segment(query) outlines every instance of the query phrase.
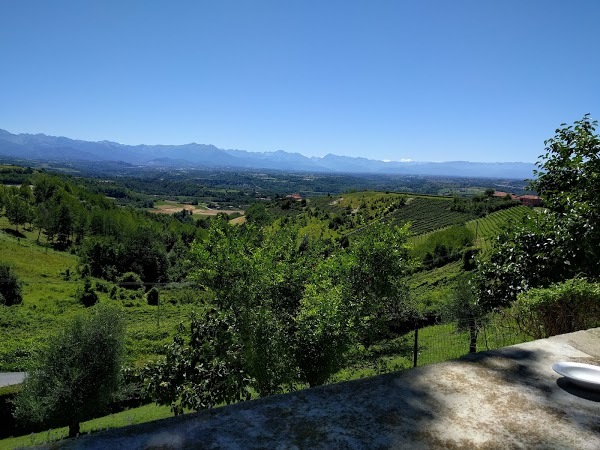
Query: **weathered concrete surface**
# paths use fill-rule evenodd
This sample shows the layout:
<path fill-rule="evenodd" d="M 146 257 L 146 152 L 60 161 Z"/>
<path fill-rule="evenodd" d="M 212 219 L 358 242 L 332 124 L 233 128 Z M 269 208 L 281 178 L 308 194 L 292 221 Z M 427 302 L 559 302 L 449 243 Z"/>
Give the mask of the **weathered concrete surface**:
<path fill-rule="evenodd" d="M 0 372 L 0 387 L 19 384 L 23 382 L 26 374 L 25 372 Z"/>
<path fill-rule="evenodd" d="M 61 448 L 131 449 L 142 448 L 220 448 L 235 449 L 258 448 L 336 448 L 557 448 L 600 449 L 600 394 L 575 387 L 553 372 L 550 365 L 557 361 L 577 361 L 600 365 L 600 329 L 594 329 L 477 354 L 457 360 L 392 374 L 322 387 L 183 416 L 91 435 L 58 444 Z"/>

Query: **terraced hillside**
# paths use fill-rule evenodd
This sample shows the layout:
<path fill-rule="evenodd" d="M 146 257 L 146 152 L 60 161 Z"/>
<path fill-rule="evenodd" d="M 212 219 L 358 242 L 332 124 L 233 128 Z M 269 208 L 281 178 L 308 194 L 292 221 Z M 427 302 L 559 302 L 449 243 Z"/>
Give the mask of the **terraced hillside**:
<path fill-rule="evenodd" d="M 452 199 L 445 197 L 415 197 L 409 198 L 405 206 L 391 213 L 386 219 L 390 223 L 396 225 L 403 225 L 408 222 L 412 222 L 411 231 L 417 235 L 425 233 L 441 228 L 457 224 L 461 224 L 476 217 L 473 214 L 451 210 L 452 203 Z"/>
<path fill-rule="evenodd" d="M 475 245 L 480 248 L 485 252 L 490 250 L 494 240 L 501 232 L 504 229 L 512 223 L 517 223 L 523 219 L 526 215 L 531 214 L 533 210 L 525 206 L 519 206 L 495 212 L 483 218 L 472 220 L 466 223 L 467 228 L 471 230 L 475 233 L 476 237 Z"/>

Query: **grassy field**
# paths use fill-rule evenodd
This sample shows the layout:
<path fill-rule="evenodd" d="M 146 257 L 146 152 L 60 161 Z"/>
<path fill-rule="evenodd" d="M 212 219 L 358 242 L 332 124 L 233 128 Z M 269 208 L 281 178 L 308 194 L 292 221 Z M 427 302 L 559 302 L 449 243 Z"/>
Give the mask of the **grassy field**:
<path fill-rule="evenodd" d="M 23 304 L 17 307 L 0 306 L 0 371 L 26 370 L 31 356 L 44 342 L 46 337 L 54 332 L 59 325 L 76 314 L 86 309 L 77 302 L 77 292 L 84 284 L 77 272 L 78 258 L 70 253 L 54 251 L 35 242 L 34 233 L 25 232 L 26 238 L 18 238 L 0 230 L 0 255 L 2 260 L 10 263 L 23 283 Z M 163 346 L 171 341 L 180 322 L 186 321 L 194 308 L 194 293 L 184 288 L 162 289 L 162 301 L 160 309 L 148 305 L 143 297 L 121 300 L 111 300 L 107 293 L 98 292 L 101 301 L 121 306 L 127 329 L 126 340 L 127 362 L 137 366 L 163 352 Z M 109 291 L 113 284 L 100 280 L 93 280 L 104 285 Z M 4 218 L 0 218 L 0 229 L 3 224 Z M 64 275 L 70 270 L 69 280 Z"/>
<path fill-rule="evenodd" d="M 81 433 L 85 434 L 108 429 L 143 423 L 173 416 L 169 407 L 151 404 L 135 408 L 88 421 L 81 424 Z M 65 439 L 68 435 L 68 427 L 64 427 L 18 437 L 8 438 L 0 440 L 0 450 L 5 450 L 33 446 L 37 446 L 57 441 L 61 439 Z"/>

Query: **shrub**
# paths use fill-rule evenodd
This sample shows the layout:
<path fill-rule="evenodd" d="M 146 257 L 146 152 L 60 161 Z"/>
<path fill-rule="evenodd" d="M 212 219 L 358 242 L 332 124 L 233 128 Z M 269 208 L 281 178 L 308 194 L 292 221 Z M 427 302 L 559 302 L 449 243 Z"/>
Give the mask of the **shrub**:
<path fill-rule="evenodd" d="M 524 332 L 537 339 L 594 327 L 600 325 L 600 285 L 596 283 L 590 283 L 586 280 L 577 278 L 554 284 L 546 288 L 532 289 L 519 295 L 513 306 L 513 311 L 520 326 Z"/>
<path fill-rule="evenodd" d="M 100 281 L 96 281 L 95 285 L 96 289 L 96 291 L 104 293 L 108 293 L 109 291 L 109 287 L 107 284 Z"/>
<path fill-rule="evenodd" d="M 143 288 L 143 283 L 140 276 L 134 272 L 128 272 L 119 277 L 119 286 L 131 290 L 138 290 Z"/>
<path fill-rule="evenodd" d="M 0 303 L 9 306 L 16 305 L 22 303 L 21 283 L 14 272 L 11 266 L 5 263 L 0 263 Z"/>
<path fill-rule="evenodd" d="M 146 294 L 148 306 L 149 305 L 154 306 L 158 306 L 159 302 L 159 294 L 158 290 L 154 287 Z"/>
<path fill-rule="evenodd" d="M 92 306 L 98 302 L 98 297 L 97 293 L 93 290 L 91 282 L 89 278 L 85 278 L 84 283 L 83 290 L 79 292 L 78 296 L 79 298 L 79 302 L 86 307 Z"/>

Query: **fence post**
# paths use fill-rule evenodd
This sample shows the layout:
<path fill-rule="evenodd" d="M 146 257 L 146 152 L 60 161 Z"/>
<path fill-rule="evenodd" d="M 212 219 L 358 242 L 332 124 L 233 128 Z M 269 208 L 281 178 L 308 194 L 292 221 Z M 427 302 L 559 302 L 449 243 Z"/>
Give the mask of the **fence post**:
<path fill-rule="evenodd" d="M 418 333 L 419 329 L 420 328 L 416 327 L 414 333 L 414 339 L 413 358 L 413 367 L 417 367 L 418 357 Z"/>

